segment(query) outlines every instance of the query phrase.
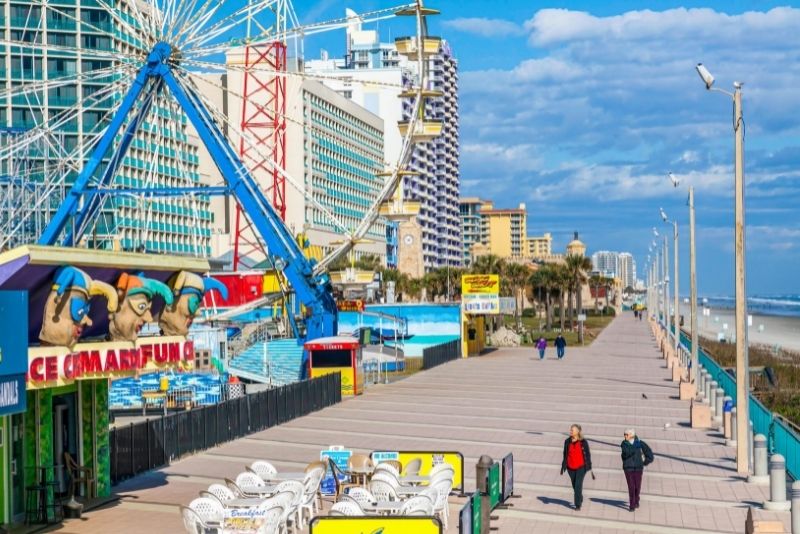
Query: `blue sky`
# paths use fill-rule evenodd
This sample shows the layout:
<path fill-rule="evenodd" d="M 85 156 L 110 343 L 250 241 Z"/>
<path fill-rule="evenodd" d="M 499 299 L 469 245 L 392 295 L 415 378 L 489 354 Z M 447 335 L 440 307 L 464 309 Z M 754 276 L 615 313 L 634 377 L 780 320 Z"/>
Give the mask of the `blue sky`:
<path fill-rule="evenodd" d="M 500 207 L 527 203 L 530 233 L 552 232 L 560 250 L 577 230 L 590 249 L 630 250 L 644 264 L 653 226 L 666 230 L 657 213 L 660 206 L 681 223 L 683 261 L 688 259 L 686 184 L 695 185 L 698 229 L 698 280 L 701 294 L 733 293 L 733 144 L 731 103 L 723 94 L 706 92 L 693 67 L 701 61 L 715 74 L 718 88 L 730 89 L 735 80 L 744 82 L 746 142 L 748 294 L 799 294 L 800 278 L 794 273 L 800 264 L 800 60 L 800 6 L 770 1 L 684 2 L 576 1 L 545 4 L 522 1 L 483 2 L 462 0 L 430 3 L 444 12 L 431 23 L 431 32 L 449 40 L 460 64 L 462 194 L 489 197 Z M 345 4 L 331 0 L 295 3 L 302 22 L 341 17 Z M 343 53 L 343 31 L 307 42 L 306 57 L 315 57 L 322 46 L 335 55 Z M 345 5 L 361 12 L 389 5 L 369 0 L 358 0 Z M 383 38 L 409 32 L 399 22 L 381 24 Z M 681 179 L 680 188 L 673 189 L 665 174 L 671 170 Z M 688 261 L 681 278 L 688 282 Z"/>

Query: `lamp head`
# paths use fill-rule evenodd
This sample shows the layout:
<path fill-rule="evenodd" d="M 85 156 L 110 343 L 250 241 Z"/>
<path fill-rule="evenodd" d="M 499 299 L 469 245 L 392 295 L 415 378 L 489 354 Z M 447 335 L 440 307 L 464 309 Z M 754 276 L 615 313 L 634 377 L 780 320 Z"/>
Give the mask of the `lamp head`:
<path fill-rule="evenodd" d="M 659 233 L 655 227 L 653 227 L 653 233 L 655 237 L 658 237 L 659 235 Z"/>
<path fill-rule="evenodd" d="M 673 187 L 677 188 L 680 182 L 680 179 L 675 176 L 672 172 L 668 172 L 668 176 L 671 181 L 673 185 Z"/>
<path fill-rule="evenodd" d="M 660 214 L 664 222 L 668 222 L 668 218 L 663 208 L 660 208 Z"/>
<path fill-rule="evenodd" d="M 712 88 L 714 82 L 714 78 L 708 70 L 702 63 L 697 63 L 696 69 L 699 75 L 705 84 L 708 91 Z"/>

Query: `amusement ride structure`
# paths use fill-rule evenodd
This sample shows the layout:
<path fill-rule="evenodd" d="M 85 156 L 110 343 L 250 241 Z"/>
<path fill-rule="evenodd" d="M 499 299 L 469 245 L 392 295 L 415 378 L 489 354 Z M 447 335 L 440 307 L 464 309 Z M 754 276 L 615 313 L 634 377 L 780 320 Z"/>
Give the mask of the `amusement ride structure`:
<path fill-rule="evenodd" d="M 122 198 L 143 220 L 153 215 L 147 205 L 159 199 L 180 199 L 190 211 L 213 195 L 231 195 L 237 203 L 234 255 L 234 269 L 248 248 L 264 252 L 306 311 L 303 339 L 313 339 L 337 335 L 337 311 L 327 270 L 333 261 L 352 250 L 380 216 L 402 218 L 402 195 L 396 195 L 416 143 L 432 140 L 441 130 L 441 123 L 426 118 L 426 101 L 441 95 L 429 89 L 427 59 L 438 50 L 439 38 L 428 37 L 426 17 L 439 13 L 417 2 L 380 10 L 358 16 L 361 23 L 404 16 L 415 21 L 415 35 L 398 41 L 398 49 L 416 69 L 410 85 L 397 88 L 399 97 L 414 101 L 410 117 L 400 125 L 404 141 L 399 160 L 386 164 L 385 180 L 367 214 L 355 228 L 346 227 L 304 188 L 302 177 L 291 177 L 286 170 L 286 79 L 293 76 L 318 80 L 314 75 L 287 70 L 287 49 L 294 48 L 296 57 L 302 57 L 303 37 L 347 26 L 349 18 L 301 26 L 289 0 L 253 0 L 235 9 L 224 1 L 200 0 L 156 0 L 123 2 L 117 5 L 98 0 L 114 23 L 137 37 L 114 51 L 83 51 L 83 56 L 112 60 L 111 66 L 51 80 L 32 80 L 0 92 L 5 98 L 25 98 L 33 111 L 47 91 L 83 80 L 109 80 L 107 86 L 83 97 L 74 106 L 44 117 L 30 129 L 6 136 L 0 150 L 0 161 L 18 161 L 37 148 L 48 155 L 37 168 L 6 169 L 9 187 L 1 192 L 24 192 L 25 202 L 7 203 L 2 221 L 6 232 L 0 239 L 0 247 L 18 243 L 20 231 L 33 228 L 39 244 L 57 246 L 91 246 L 103 213 L 113 209 Z M 174 185 L 156 184 L 155 175 L 162 150 L 159 140 L 184 135 L 187 122 L 193 127 L 224 180 L 219 186 L 173 180 Z M 287 181 L 328 217 L 342 236 L 338 245 L 319 262 L 308 259 L 296 236 L 285 225 Z M 238 96 L 243 99 L 241 123 L 235 124 L 199 90 L 198 72 L 238 70 L 244 74 L 244 86 Z M 84 132 L 83 142 L 72 150 L 58 145 L 58 129 L 94 107 L 104 112 L 104 120 Z M 144 163 L 147 179 L 132 185 L 116 178 L 132 145 L 151 142 L 152 160 Z M 34 39 L 30 42 L 4 40 L 6 45 L 20 47 L 35 53 L 59 48 Z M 228 52 L 244 53 L 244 66 L 225 63 Z M 41 219 L 43 210 L 49 214 L 49 221 L 43 229 L 30 224 Z M 42 4 L 43 9 L 74 17 L 57 6 Z M 238 151 L 230 138 L 238 139 Z"/>

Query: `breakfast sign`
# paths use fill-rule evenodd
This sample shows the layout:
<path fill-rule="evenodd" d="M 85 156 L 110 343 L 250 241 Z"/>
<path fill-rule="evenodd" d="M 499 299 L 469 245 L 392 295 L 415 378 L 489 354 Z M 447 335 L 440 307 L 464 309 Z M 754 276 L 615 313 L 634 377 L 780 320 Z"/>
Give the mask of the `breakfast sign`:
<path fill-rule="evenodd" d="M 464 312 L 468 314 L 498 314 L 500 310 L 499 290 L 500 286 L 499 276 L 492 274 L 478 274 L 474 275 L 462 275 L 462 300 Z"/>
<path fill-rule="evenodd" d="M 49 388 L 70 384 L 75 380 L 107 378 L 119 378 L 136 375 L 137 373 L 191 366 L 195 358 L 193 342 L 181 336 L 168 336 L 164 337 L 142 337 L 133 342 L 100 342 L 78 343 L 71 348 L 60 346 L 50 346 L 28 347 L 27 389 Z"/>

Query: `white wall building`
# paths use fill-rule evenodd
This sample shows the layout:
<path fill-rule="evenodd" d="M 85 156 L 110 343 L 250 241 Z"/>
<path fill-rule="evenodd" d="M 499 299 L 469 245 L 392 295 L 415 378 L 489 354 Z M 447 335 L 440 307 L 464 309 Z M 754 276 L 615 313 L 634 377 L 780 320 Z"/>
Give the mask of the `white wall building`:
<path fill-rule="evenodd" d="M 410 167 L 419 174 L 404 178 L 403 191 L 407 200 L 419 201 L 421 205 L 417 220 L 422 229 L 422 245 L 424 266 L 426 270 L 449 265 L 460 266 L 462 261 L 459 208 L 459 191 L 460 187 L 458 126 L 457 63 L 447 43 L 443 41 L 440 53 L 429 59 L 431 88 L 443 92 L 443 97 L 430 100 L 425 111 L 429 119 L 443 120 L 443 134 L 434 141 L 417 145 Z M 408 100 L 402 100 L 397 96 L 415 74 L 417 65 L 398 55 L 393 44 L 381 43 L 377 31 L 362 29 L 360 24 L 352 23 L 346 33 L 346 56 L 342 59 L 329 59 L 325 52 L 320 60 L 306 61 L 306 73 L 324 76 L 324 83 L 382 118 L 385 125 L 385 160 L 390 165 L 398 162 L 403 142 L 396 122 L 410 118 L 412 103 Z M 397 238 L 389 233 L 390 241 Z M 356 15 L 348 10 L 348 16 Z"/>
<path fill-rule="evenodd" d="M 291 76 L 286 79 L 286 170 L 294 183 L 287 179 L 285 187 L 286 225 L 294 236 L 304 231 L 312 245 L 320 246 L 323 253 L 330 251 L 342 240 L 342 232 L 321 208 L 333 213 L 337 221 L 349 230 L 356 229 L 377 197 L 383 183 L 378 174 L 383 170 L 384 148 L 384 124 L 379 117 L 318 82 Z M 229 128 L 226 133 L 234 147 L 239 148 L 240 138 L 236 131 L 241 121 L 243 72 L 231 68 L 226 75 L 208 74 L 199 85 L 202 92 L 237 128 Z M 235 200 L 223 198 L 214 199 L 212 206 L 215 216 L 214 257 L 232 259 L 235 235 Z M 385 261 L 386 249 L 385 221 L 378 219 L 357 248 L 356 255 L 373 254 Z M 201 167 L 208 172 L 204 179 L 208 184 L 217 184 L 222 180 L 207 151 L 201 149 Z M 271 172 L 254 172 L 254 177 L 264 191 L 272 181 Z M 227 60 L 229 65 L 242 65 L 242 53 L 230 53 Z M 254 263 L 264 258 L 248 249 L 243 251 Z M 261 153 L 271 155 L 271 149 L 265 146 Z M 307 199 L 309 192 L 314 202 Z"/>

